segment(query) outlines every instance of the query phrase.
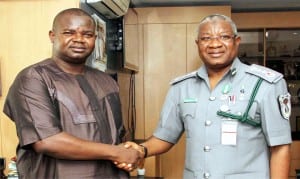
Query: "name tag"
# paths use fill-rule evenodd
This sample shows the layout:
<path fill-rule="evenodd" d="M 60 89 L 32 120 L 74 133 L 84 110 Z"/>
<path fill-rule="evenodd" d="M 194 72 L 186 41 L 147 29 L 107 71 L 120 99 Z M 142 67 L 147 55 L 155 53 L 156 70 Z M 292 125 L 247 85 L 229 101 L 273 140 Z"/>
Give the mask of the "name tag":
<path fill-rule="evenodd" d="M 195 98 L 186 98 L 186 100 L 185 98 L 183 102 L 186 103 L 197 103 L 197 99 Z"/>
<path fill-rule="evenodd" d="M 238 122 L 233 120 L 223 120 L 222 122 L 222 126 L 221 133 L 222 131 L 221 141 L 222 145 L 236 145 L 237 137 L 237 128 Z"/>

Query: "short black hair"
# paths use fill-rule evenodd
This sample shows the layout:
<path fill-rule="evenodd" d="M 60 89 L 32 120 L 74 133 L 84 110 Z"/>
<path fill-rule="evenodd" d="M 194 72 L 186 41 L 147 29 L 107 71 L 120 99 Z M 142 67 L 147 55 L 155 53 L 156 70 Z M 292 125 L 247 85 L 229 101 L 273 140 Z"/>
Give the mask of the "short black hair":
<path fill-rule="evenodd" d="M 93 22 L 95 26 L 96 24 L 94 20 L 91 16 L 90 14 L 83 10 L 79 8 L 68 8 L 70 9 L 66 9 L 59 12 L 55 17 L 53 21 L 52 28 L 53 31 L 57 25 L 58 22 L 60 18 L 61 18 L 66 15 L 84 16 L 85 16 L 89 17 Z"/>

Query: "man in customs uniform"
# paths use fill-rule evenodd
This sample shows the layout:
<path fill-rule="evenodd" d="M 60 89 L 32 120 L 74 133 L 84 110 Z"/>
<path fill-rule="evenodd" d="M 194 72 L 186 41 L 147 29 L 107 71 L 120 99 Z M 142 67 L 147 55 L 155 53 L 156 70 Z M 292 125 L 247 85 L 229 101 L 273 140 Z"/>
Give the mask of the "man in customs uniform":
<path fill-rule="evenodd" d="M 280 73 L 261 66 L 243 64 L 237 57 L 238 49 L 241 39 L 238 35 L 236 26 L 231 19 L 223 15 L 214 14 L 204 18 L 200 23 L 196 43 L 198 47 L 199 55 L 204 64 L 199 70 L 173 80 L 165 101 L 160 118 L 159 124 L 152 137 L 138 146 L 133 143 L 127 143 L 138 149 L 148 150 L 147 156 L 157 155 L 168 151 L 179 139 L 185 130 L 186 136 L 186 149 L 184 178 L 241 179 L 284 179 L 288 178 L 289 169 L 291 134 L 289 120 L 291 108 L 289 95 L 285 81 Z"/>

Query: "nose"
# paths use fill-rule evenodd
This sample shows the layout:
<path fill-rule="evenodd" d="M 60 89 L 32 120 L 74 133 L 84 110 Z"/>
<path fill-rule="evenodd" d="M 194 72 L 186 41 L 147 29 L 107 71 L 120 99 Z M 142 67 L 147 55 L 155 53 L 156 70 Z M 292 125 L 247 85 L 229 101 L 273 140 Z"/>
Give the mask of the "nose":
<path fill-rule="evenodd" d="M 75 33 L 73 37 L 73 41 L 79 42 L 83 42 L 83 38 L 84 39 L 82 34 L 80 33 Z"/>
<path fill-rule="evenodd" d="M 224 44 L 218 39 L 220 38 L 214 37 L 216 38 L 212 38 L 208 45 L 209 47 L 216 48 L 220 47 Z"/>

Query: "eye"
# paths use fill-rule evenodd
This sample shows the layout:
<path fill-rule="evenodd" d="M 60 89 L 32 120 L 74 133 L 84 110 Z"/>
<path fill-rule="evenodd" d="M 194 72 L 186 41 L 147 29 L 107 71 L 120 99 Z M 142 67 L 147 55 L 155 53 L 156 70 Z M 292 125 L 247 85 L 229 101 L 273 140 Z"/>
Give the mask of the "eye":
<path fill-rule="evenodd" d="M 225 35 L 221 35 L 220 38 L 222 40 L 226 40 L 224 41 L 231 39 L 232 37 L 233 36 Z"/>
<path fill-rule="evenodd" d="M 94 34 L 92 33 L 87 33 L 83 34 L 85 36 L 83 37 L 90 38 L 94 37 Z"/>
<path fill-rule="evenodd" d="M 74 34 L 74 32 L 70 31 L 63 31 L 63 33 L 61 34 L 68 36 L 70 36 Z"/>
<path fill-rule="evenodd" d="M 200 37 L 201 42 L 202 41 L 207 41 L 205 42 L 210 41 L 211 41 L 211 37 L 207 36 L 208 37 Z"/>

